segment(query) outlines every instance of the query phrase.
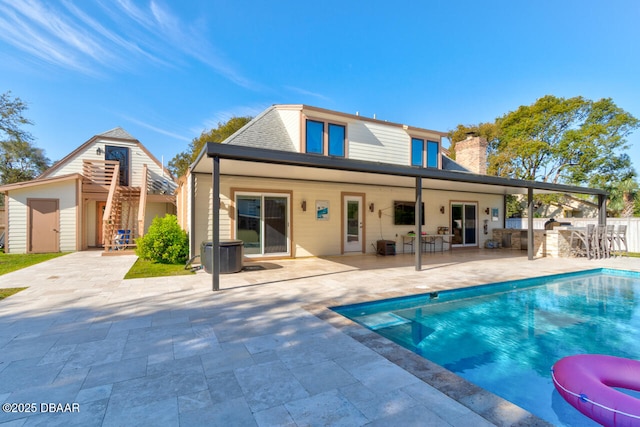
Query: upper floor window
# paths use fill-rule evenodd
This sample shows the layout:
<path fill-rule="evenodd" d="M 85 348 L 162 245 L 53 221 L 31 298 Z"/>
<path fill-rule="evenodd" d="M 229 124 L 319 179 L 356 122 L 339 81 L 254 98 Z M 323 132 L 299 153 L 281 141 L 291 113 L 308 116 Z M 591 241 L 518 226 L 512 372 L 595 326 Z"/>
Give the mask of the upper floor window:
<path fill-rule="evenodd" d="M 346 131 L 345 126 L 329 123 L 328 128 L 328 152 L 330 156 L 334 156 L 345 157 L 345 143 Z"/>
<path fill-rule="evenodd" d="M 325 123 L 311 120 L 307 120 L 306 127 L 306 152 L 311 153 L 322 154 L 324 146 L 324 124 Z"/>
<path fill-rule="evenodd" d="M 411 166 L 423 166 L 424 148 L 424 140 L 416 138 L 412 138 L 411 145 Z"/>
<path fill-rule="evenodd" d="M 438 142 L 426 140 L 418 138 L 411 138 L 411 165 L 415 166 L 433 168 L 438 168 L 439 152 L 439 144 Z"/>
<path fill-rule="evenodd" d="M 338 124 L 306 119 L 305 144 L 305 152 L 309 153 L 326 155 L 340 157 L 345 157 L 346 149 L 346 126 Z"/>
<path fill-rule="evenodd" d="M 427 153 L 426 166 L 429 168 L 438 168 L 439 152 L 439 146 L 438 142 L 432 141 L 427 141 L 427 150 L 426 155 Z"/>

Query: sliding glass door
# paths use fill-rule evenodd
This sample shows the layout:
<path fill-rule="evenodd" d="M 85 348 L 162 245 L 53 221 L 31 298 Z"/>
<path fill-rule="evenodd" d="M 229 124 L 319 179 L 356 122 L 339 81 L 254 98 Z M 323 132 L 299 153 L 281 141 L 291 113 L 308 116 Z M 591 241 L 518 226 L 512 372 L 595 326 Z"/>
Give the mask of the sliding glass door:
<path fill-rule="evenodd" d="M 236 198 L 236 237 L 244 242 L 244 255 L 290 255 L 289 233 L 289 196 L 274 194 L 238 194 Z"/>
<path fill-rule="evenodd" d="M 453 246 L 478 246 L 477 215 L 477 203 L 451 203 L 451 229 L 453 234 L 452 241 Z"/>

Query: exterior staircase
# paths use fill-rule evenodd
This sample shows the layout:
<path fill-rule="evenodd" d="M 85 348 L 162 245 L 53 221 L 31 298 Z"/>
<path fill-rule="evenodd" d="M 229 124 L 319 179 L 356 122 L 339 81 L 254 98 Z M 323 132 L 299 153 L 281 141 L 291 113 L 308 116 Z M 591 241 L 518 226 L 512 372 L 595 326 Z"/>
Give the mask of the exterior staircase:
<path fill-rule="evenodd" d="M 141 188 L 137 187 L 132 187 L 116 185 L 112 200 L 107 200 L 107 206 L 103 223 L 104 251 L 132 249 L 136 247 L 135 240 L 138 236 L 138 212 L 140 201 Z"/>
<path fill-rule="evenodd" d="M 143 166 L 141 187 L 135 187 L 119 185 L 119 162 L 108 160 L 84 160 L 83 165 L 83 194 L 87 199 L 104 200 L 104 195 L 108 192 L 102 218 L 102 244 L 106 253 L 118 250 L 134 249 L 136 246 L 135 239 L 143 235 L 145 228 L 145 211 L 148 202 L 159 203 L 176 203 L 175 197 L 172 193 L 172 187 L 167 185 L 167 179 L 150 171 L 145 163 Z"/>

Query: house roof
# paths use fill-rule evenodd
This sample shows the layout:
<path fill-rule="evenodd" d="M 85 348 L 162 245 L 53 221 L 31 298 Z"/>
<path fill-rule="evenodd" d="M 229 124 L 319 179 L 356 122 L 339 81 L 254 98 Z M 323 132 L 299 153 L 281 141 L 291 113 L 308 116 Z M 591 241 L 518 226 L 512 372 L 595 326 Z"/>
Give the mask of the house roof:
<path fill-rule="evenodd" d="M 530 189 L 537 193 L 572 193 L 596 195 L 607 195 L 603 190 L 581 187 L 512 179 L 474 174 L 443 154 L 442 159 L 442 169 L 423 168 L 404 165 L 305 154 L 296 152 L 294 144 L 276 110 L 281 109 L 290 109 L 342 116 L 349 119 L 373 122 L 423 133 L 433 133 L 446 137 L 445 133 L 423 129 L 302 105 L 277 105 L 269 108 L 228 138 L 221 144 L 210 143 L 205 146 L 189 170 L 193 173 L 212 173 L 212 163 L 206 157 L 217 157 L 222 160 L 220 172 L 225 175 L 246 176 L 306 181 L 355 183 L 412 188 L 416 185 L 415 178 L 423 178 L 423 187 L 440 190 L 495 194 L 526 194 Z M 262 126 L 257 123 L 265 123 L 270 126 Z"/>
<path fill-rule="evenodd" d="M 250 147 L 261 148 L 269 148 L 291 152 L 295 151 L 294 144 L 281 118 L 276 111 L 276 106 L 272 106 L 257 116 L 244 126 L 229 137 L 223 143 L 227 144 Z M 268 132 L 263 131 L 268 128 Z"/>
<path fill-rule="evenodd" d="M 121 127 L 117 127 L 101 134 L 97 135 L 98 136 L 110 138 L 128 140 L 137 141 L 137 140 Z"/>

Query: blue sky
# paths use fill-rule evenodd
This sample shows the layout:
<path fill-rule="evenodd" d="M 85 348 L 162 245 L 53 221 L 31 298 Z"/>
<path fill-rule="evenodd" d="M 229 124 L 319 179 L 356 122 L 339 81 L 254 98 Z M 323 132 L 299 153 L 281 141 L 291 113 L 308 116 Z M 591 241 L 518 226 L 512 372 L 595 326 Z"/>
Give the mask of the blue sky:
<path fill-rule="evenodd" d="M 618 106 L 640 119 L 640 2 L 633 0 L 456 1 L 452 0 L 398 1 L 282 1 L 208 0 L 175 2 L 166 0 L 106 0 L 82 1 L 0 0 L 0 93 L 8 91 L 30 104 L 26 114 L 35 124 L 27 128 L 51 160 L 58 160 L 94 135 L 121 126 L 148 147 L 153 154 L 167 162 L 198 135 L 235 115 L 256 115 L 272 104 L 307 104 L 446 132 L 458 124 L 484 123 L 548 94 L 563 97 L 581 96 L 594 100 L 610 96 Z M 640 130 L 628 137 L 634 167 L 640 174 Z"/>

